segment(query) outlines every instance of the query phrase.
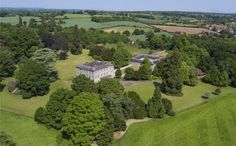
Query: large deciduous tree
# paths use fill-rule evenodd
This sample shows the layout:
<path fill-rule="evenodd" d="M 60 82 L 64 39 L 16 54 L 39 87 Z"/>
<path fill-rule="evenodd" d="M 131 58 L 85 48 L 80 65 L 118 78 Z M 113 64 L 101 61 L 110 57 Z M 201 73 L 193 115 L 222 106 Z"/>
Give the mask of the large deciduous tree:
<path fill-rule="evenodd" d="M 13 52 L 6 50 L 1 50 L 0 48 L 0 77 L 8 77 L 13 75 L 16 68 L 15 65 Z"/>
<path fill-rule="evenodd" d="M 75 145 L 79 145 L 86 146 L 90 145 L 99 133 L 104 128 L 105 124 L 105 116 L 103 104 L 98 94 L 84 92 L 74 98 L 67 110 L 63 119 L 63 124 L 62 133 L 62 137 L 71 139 L 74 144 Z"/>
<path fill-rule="evenodd" d="M 47 71 L 47 68 L 42 64 L 32 60 L 29 60 L 22 64 L 20 64 L 19 69 L 16 76 L 18 86 L 23 92 L 21 93 L 27 93 L 27 98 L 38 95 L 46 95 L 44 94 L 48 93 L 50 84 L 49 79 L 49 75 Z"/>
<path fill-rule="evenodd" d="M 71 86 L 74 91 L 78 94 L 80 94 L 82 92 L 95 92 L 96 94 L 97 90 L 96 85 L 92 80 L 88 78 L 84 75 L 81 75 L 77 76 L 74 80 L 73 78 L 72 84 Z"/>
<path fill-rule="evenodd" d="M 45 125 L 48 127 L 52 127 L 56 129 L 61 129 L 62 127 L 62 119 L 68 107 L 73 99 L 74 93 L 71 91 L 67 89 L 60 88 L 53 92 L 47 104 L 46 105 L 46 120 Z"/>
<path fill-rule="evenodd" d="M 114 53 L 112 60 L 114 61 L 112 61 L 113 65 L 117 68 L 120 68 L 129 64 L 130 60 L 132 56 L 128 50 L 124 48 L 118 48 Z"/>

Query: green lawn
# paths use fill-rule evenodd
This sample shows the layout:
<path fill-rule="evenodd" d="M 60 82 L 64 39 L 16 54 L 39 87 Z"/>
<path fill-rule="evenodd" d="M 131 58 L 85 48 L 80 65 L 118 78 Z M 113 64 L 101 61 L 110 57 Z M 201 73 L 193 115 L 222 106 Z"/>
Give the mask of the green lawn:
<path fill-rule="evenodd" d="M 0 131 L 5 131 L 8 135 L 12 136 L 13 140 L 16 144 L 18 146 L 55 146 L 56 144 L 56 136 L 59 134 L 54 130 L 50 130 L 45 127 L 45 126 L 37 124 L 38 123 L 34 122 L 32 118 L 30 118 L 12 113 L 7 112 L 3 111 L 0 110 Z"/>
<path fill-rule="evenodd" d="M 88 56 L 88 50 L 84 50 L 82 55 L 72 55 L 70 54 L 67 60 L 65 60 L 57 61 L 55 65 L 59 72 L 59 80 L 51 84 L 50 88 L 50 92 L 47 95 L 38 97 L 34 97 L 30 99 L 24 100 L 20 95 L 16 95 L 8 92 L 6 88 L 5 88 L 3 92 L 0 92 L 0 109 L 2 109 L 8 111 L 17 113 L 28 116 L 33 117 L 35 111 L 38 107 L 43 106 L 46 104 L 49 98 L 50 94 L 54 91 L 59 88 L 70 88 L 71 81 L 75 76 L 76 78 L 76 69 L 75 67 L 79 64 L 92 61 L 93 60 L 92 58 Z M 7 83 L 11 78 L 8 78 L 3 82 Z"/>
<path fill-rule="evenodd" d="M 223 96 L 212 99 L 208 102 L 192 109 L 183 111 L 179 113 L 174 117 L 169 117 L 162 119 L 147 121 L 149 122 L 138 123 L 131 125 L 126 133 L 123 138 L 115 142 L 114 142 L 113 146 L 235 146 L 236 144 L 236 94 L 228 94 Z"/>
<path fill-rule="evenodd" d="M 184 95 L 182 97 L 168 96 L 162 93 L 163 97 L 167 98 L 171 100 L 173 104 L 174 111 L 178 111 L 192 107 L 201 104 L 204 100 L 200 97 L 205 94 L 203 93 L 215 91 L 216 87 L 209 84 L 204 83 L 199 81 L 196 87 L 185 86 L 183 87 L 183 91 Z M 154 89 L 154 87 L 151 81 L 147 83 L 141 83 L 140 85 L 132 86 L 126 88 L 126 91 L 136 91 L 146 103 L 150 97 L 151 99 Z M 236 91 L 235 88 L 229 87 L 226 87 L 222 88 L 222 94 L 225 95 L 229 93 L 235 93 L 236 95 Z M 211 96 L 214 97 L 214 95 Z"/>

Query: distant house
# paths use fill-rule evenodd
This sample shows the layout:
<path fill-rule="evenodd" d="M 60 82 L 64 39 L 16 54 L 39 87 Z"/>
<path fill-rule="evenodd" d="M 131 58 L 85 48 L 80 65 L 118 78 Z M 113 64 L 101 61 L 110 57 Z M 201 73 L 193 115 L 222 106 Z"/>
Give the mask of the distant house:
<path fill-rule="evenodd" d="M 99 82 L 102 78 L 114 78 L 115 76 L 115 71 L 114 66 L 108 63 L 100 61 L 95 61 L 93 62 L 87 63 L 77 66 L 77 75 L 84 75 L 89 78 L 95 82 Z"/>
<path fill-rule="evenodd" d="M 154 65 L 159 61 L 163 59 L 164 57 L 152 55 L 144 54 L 140 55 L 139 55 L 132 58 L 131 62 L 133 63 L 137 63 L 138 64 L 142 63 L 145 58 L 147 57 L 152 64 L 153 65 Z"/>

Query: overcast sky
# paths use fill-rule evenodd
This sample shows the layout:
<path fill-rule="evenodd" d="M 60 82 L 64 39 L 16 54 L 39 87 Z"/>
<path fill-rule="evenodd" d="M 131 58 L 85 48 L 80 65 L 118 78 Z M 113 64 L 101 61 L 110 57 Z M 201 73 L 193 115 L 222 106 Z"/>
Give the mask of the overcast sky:
<path fill-rule="evenodd" d="M 105 10 L 143 10 L 166 11 L 190 11 L 213 12 L 236 13 L 236 0 L 0 0 L 1 7 L 16 7 L 39 8 L 48 8 L 71 9 L 84 9 Z"/>

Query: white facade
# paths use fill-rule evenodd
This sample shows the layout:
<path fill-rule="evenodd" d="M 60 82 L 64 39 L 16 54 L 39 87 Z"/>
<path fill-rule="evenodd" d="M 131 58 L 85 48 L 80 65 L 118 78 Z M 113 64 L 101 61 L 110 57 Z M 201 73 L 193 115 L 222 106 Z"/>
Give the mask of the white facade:
<path fill-rule="evenodd" d="M 114 78 L 115 76 L 115 70 L 113 65 L 107 64 L 103 64 L 102 66 L 98 66 L 94 67 L 93 66 L 89 66 L 89 63 L 87 66 L 88 68 L 81 67 L 77 67 L 77 75 L 84 75 L 92 80 L 97 83 L 98 82 L 103 78 Z M 86 64 L 82 65 L 85 66 L 86 66 Z M 97 62 L 99 63 L 98 60 Z"/>

